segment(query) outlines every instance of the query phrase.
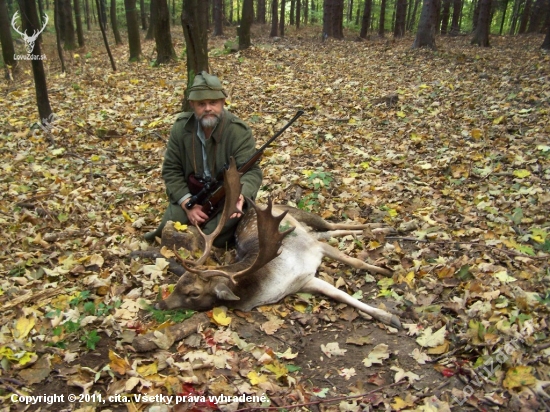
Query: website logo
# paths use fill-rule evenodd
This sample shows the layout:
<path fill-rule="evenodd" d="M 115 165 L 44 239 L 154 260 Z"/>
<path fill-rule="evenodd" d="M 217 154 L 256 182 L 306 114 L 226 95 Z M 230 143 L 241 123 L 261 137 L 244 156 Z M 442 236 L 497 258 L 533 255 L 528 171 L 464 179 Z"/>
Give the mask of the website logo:
<path fill-rule="evenodd" d="M 33 55 L 32 52 L 34 48 L 36 41 L 38 37 L 45 29 L 49 19 L 46 13 L 44 16 L 44 23 L 43 27 L 39 30 L 34 30 L 33 36 L 28 36 L 25 32 L 21 32 L 18 28 L 16 24 L 16 20 L 20 12 L 16 11 L 12 19 L 12 26 L 16 32 L 20 34 L 25 43 L 25 46 L 28 54 L 26 56 L 22 55 L 14 55 L 14 60 L 42 60 L 46 59 L 46 55 Z"/>

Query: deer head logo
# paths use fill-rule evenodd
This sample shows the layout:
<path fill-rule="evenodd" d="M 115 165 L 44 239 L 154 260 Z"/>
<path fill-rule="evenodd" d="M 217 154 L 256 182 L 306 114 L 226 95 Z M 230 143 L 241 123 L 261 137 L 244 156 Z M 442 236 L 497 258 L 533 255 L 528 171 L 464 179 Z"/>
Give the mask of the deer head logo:
<path fill-rule="evenodd" d="M 28 36 L 25 32 L 21 32 L 16 25 L 16 19 L 19 12 L 16 11 L 12 19 L 12 26 L 16 32 L 20 34 L 25 42 L 25 46 L 28 54 L 31 54 L 34 48 L 35 43 L 38 37 L 44 30 L 48 22 L 48 17 L 46 13 L 44 16 L 44 23 L 43 27 L 39 30 L 34 30 L 33 36 Z"/>

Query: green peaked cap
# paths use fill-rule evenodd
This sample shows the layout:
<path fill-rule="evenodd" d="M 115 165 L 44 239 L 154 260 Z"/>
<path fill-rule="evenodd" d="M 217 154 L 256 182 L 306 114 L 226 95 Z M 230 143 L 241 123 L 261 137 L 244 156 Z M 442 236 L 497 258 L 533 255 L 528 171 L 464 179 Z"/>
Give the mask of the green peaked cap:
<path fill-rule="evenodd" d="M 200 72 L 202 73 L 196 75 L 194 79 L 193 84 L 189 89 L 189 93 L 188 100 L 193 101 L 225 99 L 227 96 L 218 77 L 211 75 L 205 71 Z"/>

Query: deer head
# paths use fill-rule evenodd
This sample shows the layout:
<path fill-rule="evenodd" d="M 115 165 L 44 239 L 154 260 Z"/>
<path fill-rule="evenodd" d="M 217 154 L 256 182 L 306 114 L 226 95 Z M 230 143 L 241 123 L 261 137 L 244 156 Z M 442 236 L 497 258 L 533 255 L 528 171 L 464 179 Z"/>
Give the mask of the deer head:
<path fill-rule="evenodd" d="M 240 177 L 234 159 L 231 158 L 229 169 L 224 172 L 224 186 L 226 194 L 222 215 L 216 229 L 210 235 L 206 235 L 198 228 L 205 241 L 204 254 L 195 262 L 182 259 L 176 254 L 181 263 L 188 270 L 180 278 L 172 294 L 156 306 L 161 309 L 186 308 L 200 311 L 210 309 L 223 301 L 233 301 L 241 299 L 234 293 L 238 277 L 242 279 L 256 271 L 278 256 L 284 238 L 296 228 L 293 227 L 283 232 L 279 232 L 279 226 L 287 212 L 275 217 L 272 214 L 272 203 L 270 199 L 267 209 L 262 210 L 251 200 L 247 198 L 247 202 L 251 207 L 240 223 L 237 230 L 248 231 L 239 237 L 249 238 L 253 242 L 257 242 L 257 249 L 241 262 L 221 267 L 206 267 L 200 266 L 206 261 L 216 236 L 220 233 L 230 215 L 236 211 L 236 203 L 240 193 Z"/>
<path fill-rule="evenodd" d="M 33 36 L 28 36 L 25 32 L 21 32 L 16 25 L 16 19 L 19 12 L 16 11 L 12 19 L 12 26 L 16 32 L 20 34 L 25 42 L 25 46 L 28 54 L 31 54 L 34 48 L 35 43 L 38 37 L 44 30 L 47 24 L 49 19 L 46 13 L 44 16 L 45 21 L 43 27 L 39 30 L 34 30 Z"/>

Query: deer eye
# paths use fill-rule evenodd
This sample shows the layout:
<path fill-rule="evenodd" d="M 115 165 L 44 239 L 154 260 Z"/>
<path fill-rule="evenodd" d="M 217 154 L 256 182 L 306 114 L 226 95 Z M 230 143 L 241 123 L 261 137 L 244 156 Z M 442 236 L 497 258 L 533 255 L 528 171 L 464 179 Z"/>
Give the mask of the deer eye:
<path fill-rule="evenodd" d="M 189 293 L 189 297 L 193 299 L 196 299 L 201 297 L 201 293 L 197 291 L 196 291 Z"/>

